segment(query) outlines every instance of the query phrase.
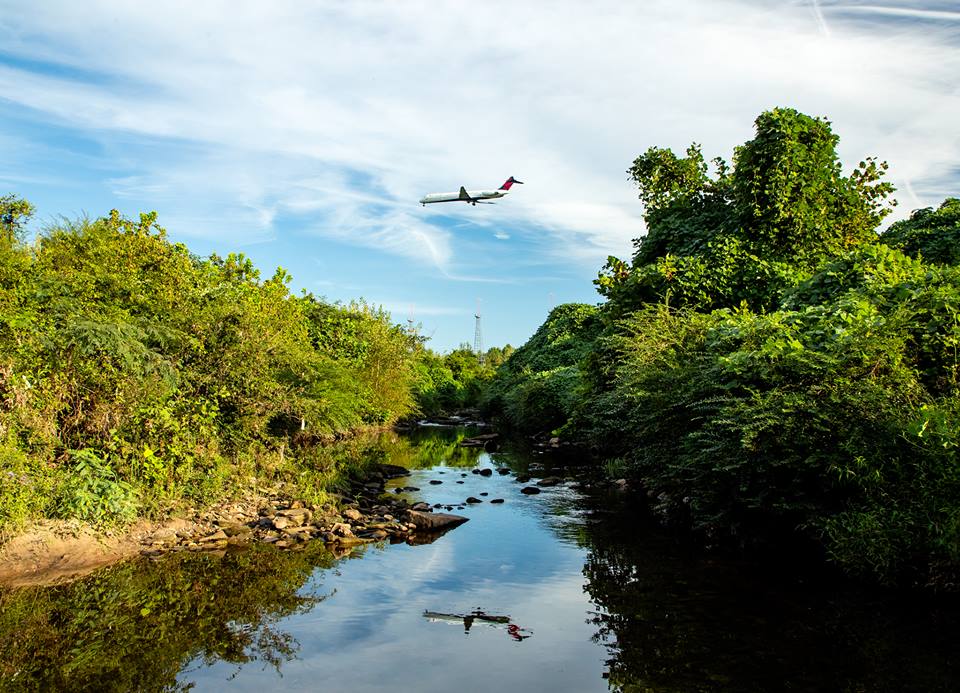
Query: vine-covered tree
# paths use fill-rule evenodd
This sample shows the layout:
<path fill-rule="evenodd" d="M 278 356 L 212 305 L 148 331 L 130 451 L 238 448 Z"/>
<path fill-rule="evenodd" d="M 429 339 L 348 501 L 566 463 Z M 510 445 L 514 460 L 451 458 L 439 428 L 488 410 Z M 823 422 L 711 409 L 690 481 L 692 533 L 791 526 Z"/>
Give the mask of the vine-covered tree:
<path fill-rule="evenodd" d="M 706 310 L 745 303 L 758 309 L 778 306 L 783 290 L 804 273 L 809 273 L 821 259 L 876 240 L 875 228 L 890 211 L 885 201 L 894 188 L 882 179 L 888 165 L 869 158 L 861 161 L 849 176 L 843 176 L 836 148 L 838 140 L 827 120 L 807 116 L 793 109 L 779 108 L 761 114 L 756 121 L 756 137 L 735 149 L 732 168 L 723 159 L 714 159 L 716 173 L 712 176 L 698 144 L 692 144 L 681 158 L 668 149 L 650 148 L 627 169 L 645 206 L 646 235 L 635 241 L 636 251 L 630 264 L 611 256 L 595 282 L 600 293 L 609 299 L 615 316 L 625 314 L 646 303 L 660 301 Z"/>

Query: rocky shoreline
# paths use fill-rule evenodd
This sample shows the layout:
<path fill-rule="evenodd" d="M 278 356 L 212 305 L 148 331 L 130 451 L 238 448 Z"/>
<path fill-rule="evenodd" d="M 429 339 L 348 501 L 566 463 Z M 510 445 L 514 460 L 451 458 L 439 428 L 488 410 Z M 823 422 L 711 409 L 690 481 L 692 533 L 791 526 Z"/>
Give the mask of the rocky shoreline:
<path fill-rule="evenodd" d="M 284 496 L 279 488 L 267 488 L 246 494 L 242 499 L 197 513 L 192 518 L 174 518 L 158 523 L 138 523 L 124 533 L 102 532 L 76 522 L 43 522 L 10 541 L 0 551 L 0 586 L 44 585 L 78 578 L 104 565 L 135 556 L 156 557 L 177 551 L 214 552 L 259 542 L 294 550 L 310 541 L 323 541 L 335 554 L 345 553 L 355 546 L 379 541 L 421 543 L 432 541 L 445 531 L 466 521 L 465 517 L 437 512 L 425 503 L 412 504 L 403 497 L 385 494 L 386 480 L 409 475 L 409 470 L 395 465 L 381 464 L 372 468 L 364 480 L 352 482 L 349 495 L 335 496 L 338 506 L 317 506 Z"/>
<path fill-rule="evenodd" d="M 458 503 L 430 505 L 424 502 L 411 502 L 401 494 L 419 491 L 416 487 L 400 486 L 386 493 L 387 481 L 410 475 L 410 470 L 393 464 L 377 464 L 368 469 L 365 478 L 354 480 L 343 495 L 332 494 L 332 503 L 320 507 L 288 495 L 280 485 L 252 488 L 239 499 L 200 511 L 187 510 L 184 515 L 159 522 L 140 522 L 122 532 L 104 531 L 78 522 L 44 521 L 0 547 L 0 587 L 50 584 L 78 578 L 102 566 L 139 555 L 154 558 L 174 552 L 219 552 L 256 543 L 267 543 L 284 550 L 297 550 L 309 542 L 323 541 L 334 554 L 343 555 L 358 545 L 379 542 L 421 544 L 430 542 L 469 518 L 445 512 L 484 502 L 500 505 L 505 499 L 468 497 Z M 524 474 L 515 477 L 521 494 L 532 495 L 564 481 L 551 475 L 534 480 Z M 461 440 L 461 446 L 496 449 L 499 434 L 488 433 Z M 556 437 L 533 441 L 535 452 L 555 450 L 563 444 Z M 513 474 L 509 468 L 474 468 L 468 471 L 483 476 Z M 463 417 L 453 417 L 431 425 L 451 426 L 463 425 Z M 442 479 L 432 479 L 429 484 L 442 484 Z"/>
<path fill-rule="evenodd" d="M 360 544 L 383 541 L 419 543 L 433 535 L 467 520 L 458 516 L 423 512 L 422 504 L 411 505 L 406 499 L 385 495 L 386 480 L 409 475 L 407 468 L 381 463 L 375 467 L 365 480 L 353 483 L 350 496 L 339 496 L 340 509 L 313 506 L 296 499 L 287 499 L 278 495 L 264 497 L 259 504 L 241 503 L 229 505 L 199 519 L 194 526 L 180 530 L 162 527 L 144 540 L 143 554 L 150 556 L 174 550 L 202 551 L 223 549 L 231 545 L 242 545 L 254 542 L 270 543 L 279 548 L 292 548 L 311 540 L 321 540 L 334 547 L 345 548 Z"/>

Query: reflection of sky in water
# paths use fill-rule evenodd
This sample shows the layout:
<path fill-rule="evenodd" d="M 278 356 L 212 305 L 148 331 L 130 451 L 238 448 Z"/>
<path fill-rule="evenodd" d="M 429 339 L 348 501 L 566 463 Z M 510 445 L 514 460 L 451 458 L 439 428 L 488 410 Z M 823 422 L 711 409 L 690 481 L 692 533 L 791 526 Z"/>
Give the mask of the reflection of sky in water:
<path fill-rule="evenodd" d="M 444 465 L 392 483 L 420 487 L 416 497 L 451 505 L 488 491 L 483 503 L 456 510 L 471 520 L 428 545 L 369 546 L 328 570 L 317 570 L 300 594 L 331 595 L 311 611 L 277 621 L 272 628 L 291 635 L 300 646 L 295 660 L 282 663 L 279 672 L 259 660 L 240 667 L 220 661 L 208 666 L 198 657 L 181 673 L 181 683 L 196 682 L 196 690 L 451 691 L 603 691 L 621 684 L 637 686 L 626 690 L 747 692 L 853 690 L 879 693 L 960 691 L 960 610 L 878 595 L 826 575 L 824 581 L 792 564 L 759 566 L 687 552 L 665 533 L 647 531 L 637 504 L 620 507 L 613 497 L 584 498 L 567 485 L 545 489 L 537 496 L 524 496 L 513 475 L 484 477 Z M 516 643 L 503 625 L 475 622 L 467 634 L 461 621 L 427 621 L 424 611 L 463 615 L 475 609 L 510 618 L 533 635 Z M 481 455 L 479 466 L 540 467 L 540 476 L 551 474 L 548 459 Z M 503 506 L 488 503 L 500 496 Z"/>
<path fill-rule="evenodd" d="M 304 589 L 333 595 L 311 612 L 280 621 L 278 627 L 292 634 L 301 645 L 297 660 L 283 664 L 280 672 L 255 664 L 240 668 L 219 662 L 207 668 L 192 662 L 182 680 L 196 683 L 196 690 L 218 690 L 226 684 L 235 691 L 274 688 L 301 690 L 489 691 L 504 687 L 564 691 L 607 690 L 603 677 L 605 650 L 590 641 L 596 629 L 586 621 L 593 607 L 584 591 L 582 570 L 586 552 L 572 543 L 560 541 L 544 520 L 544 507 L 575 492 L 562 487 L 549 489 L 537 496 L 523 496 L 513 476 L 461 476 L 461 469 L 445 467 L 418 472 L 400 483 L 422 488 L 418 495 L 433 502 L 456 503 L 488 491 L 483 503 L 455 511 L 472 519 L 428 546 L 368 547 L 362 560 L 344 561 Z M 430 622 L 422 612 L 464 613 L 477 608 L 491 614 L 510 615 L 514 623 L 534 633 L 521 643 L 512 640 L 504 627 L 475 623 L 468 634 L 460 623 Z M 505 498 L 503 505 L 490 505 L 489 499 Z M 443 485 L 429 486 L 429 479 L 442 479 Z M 492 466 L 485 454 L 480 463 Z"/>

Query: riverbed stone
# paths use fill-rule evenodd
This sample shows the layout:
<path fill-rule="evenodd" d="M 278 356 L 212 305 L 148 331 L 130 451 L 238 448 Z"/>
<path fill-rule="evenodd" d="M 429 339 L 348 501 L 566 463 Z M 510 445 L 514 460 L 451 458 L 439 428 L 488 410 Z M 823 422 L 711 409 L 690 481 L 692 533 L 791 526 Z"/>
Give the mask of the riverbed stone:
<path fill-rule="evenodd" d="M 431 480 L 428 482 L 432 485 L 439 485 L 443 483 L 443 481 L 441 480 Z"/>
<path fill-rule="evenodd" d="M 562 478 L 554 476 L 550 476 L 542 479 L 537 482 L 537 486 L 544 487 L 551 487 L 559 485 L 563 480 Z"/>
<path fill-rule="evenodd" d="M 457 526 L 468 521 L 469 518 L 457 515 L 445 513 L 427 513 L 411 510 L 405 514 L 405 519 L 409 524 L 413 524 L 416 529 L 420 531 L 437 531 L 443 529 Z"/>
<path fill-rule="evenodd" d="M 484 502 L 481 499 L 471 496 L 466 499 L 466 503 L 471 504 L 476 504 Z"/>
<path fill-rule="evenodd" d="M 234 524 L 221 527 L 222 531 L 226 534 L 227 537 L 232 537 L 240 535 L 247 535 L 253 532 L 251 528 L 243 524 Z"/>
<path fill-rule="evenodd" d="M 496 499 L 491 499 L 490 502 L 492 504 L 501 504 L 505 502 L 503 498 L 494 498 Z"/>
<path fill-rule="evenodd" d="M 150 538 L 150 543 L 165 545 L 176 543 L 178 540 L 178 534 L 175 529 L 168 527 L 162 527 L 153 533 Z"/>
<path fill-rule="evenodd" d="M 516 481 L 519 483 L 528 483 L 531 479 L 532 478 L 528 475 L 524 474 L 516 476 Z"/>
<path fill-rule="evenodd" d="M 382 463 L 378 465 L 378 469 L 384 478 L 397 478 L 407 476 L 410 474 L 410 470 L 404 467 L 397 465 Z"/>
<path fill-rule="evenodd" d="M 228 539 L 228 535 L 222 530 L 218 530 L 218 531 L 212 534 L 202 537 L 197 541 L 204 544 L 211 543 L 222 541 L 226 541 Z"/>
<path fill-rule="evenodd" d="M 332 525 L 331 530 L 335 535 L 342 537 L 349 537 L 353 536 L 352 528 L 349 524 L 337 522 Z"/>
<path fill-rule="evenodd" d="M 361 544 L 370 543 L 374 540 L 373 539 L 357 537 L 352 535 L 348 536 L 338 536 L 336 538 L 336 543 L 343 547 L 347 547 Z"/>
<path fill-rule="evenodd" d="M 289 525 L 298 526 L 308 523 L 312 518 L 312 513 L 309 509 L 303 508 L 290 508 L 292 509 L 281 510 L 277 512 L 275 519 L 281 517 L 289 518 Z"/>
<path fill-rule="evenodd" d="M 510 469 L 505 467 L 501 467 L 496 470 L 498 474 L 503 475 L 507 475 L 511 473 Z"/>
<path fill-rule="evenodd" d="M 479 471 L 479 475 L 486 477 L 492 476 L 493 472 L 493 470 L 488 468 L 484 468 Z"/>
<path fill-rule="evenodd" d="M 541 489 L 534 486 L 529 486 L 521 489 L 521 493 L 528 495 L 535 495 L 541 493 Z"/>
<path fill-rule="evenodd" d="M 362 518 L 362 514 L 356 509 L 352 508 L 347 508 L 343 513 L 343 517 L 351 521 L 358 521 Z"/>

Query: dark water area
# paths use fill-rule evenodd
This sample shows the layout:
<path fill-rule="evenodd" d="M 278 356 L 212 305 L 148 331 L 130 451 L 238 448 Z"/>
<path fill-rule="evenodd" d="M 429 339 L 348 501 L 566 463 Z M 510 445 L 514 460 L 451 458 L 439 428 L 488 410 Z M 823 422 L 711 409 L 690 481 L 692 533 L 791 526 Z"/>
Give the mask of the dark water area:
<path fill-rule="evenodd" d="M 578 480 L 590 471 L 531 451 L 489 453 L 457 446 L 464 430 L 434 429 L 409 437 L 383 436 L 377 458 L 415 468 L 413 474 L 390 485 L 419 487 L 409 498 L 457 506 L 471 495 L 484 501 L 453 510 L 471 520 L 427 544 L 368 545 L 338 556 L 315 542 L 293 552 L 264 545 L 220 554 L 185 553 L 115 565 L 69 585 L 0 592 L 0 690 L 391 691 L 806 691 L 960 691 L 960 611 L 954 603 L 867 591 L 816 576 L 708 556 L 688 549 L 649 524 L 628 496 L 612 491 L 586 491 Z M 527 497 L 515 475 L 528 472 L 535 477 L 561 475 L 567 481 Z M 513 472 L 482 477 L 471 470 L 504 467 Z"/>

